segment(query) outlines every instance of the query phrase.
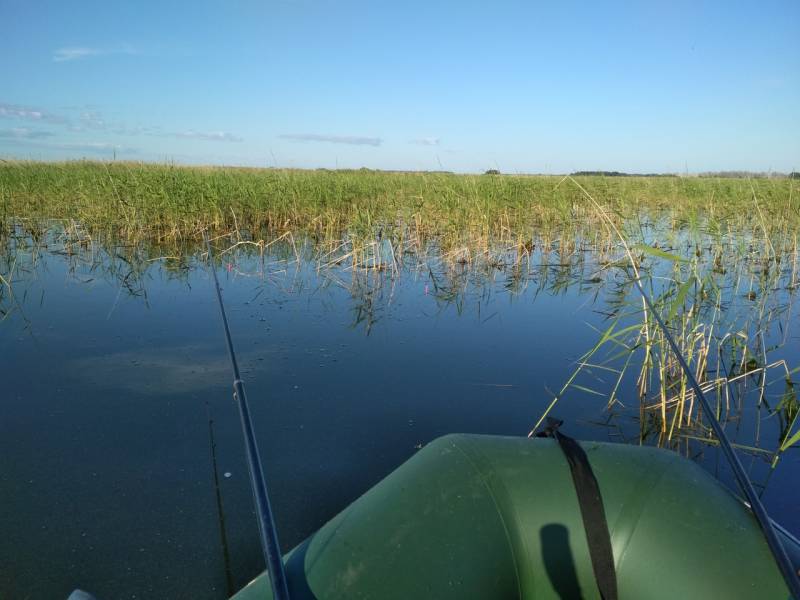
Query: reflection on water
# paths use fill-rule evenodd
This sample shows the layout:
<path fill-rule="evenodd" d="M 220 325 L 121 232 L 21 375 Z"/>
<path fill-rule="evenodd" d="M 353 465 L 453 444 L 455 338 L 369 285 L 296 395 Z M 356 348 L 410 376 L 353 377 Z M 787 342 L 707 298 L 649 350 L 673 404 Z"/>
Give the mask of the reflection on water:
<path fill-rule="evenodd" d="M 165 257 L 155 250 L 66 242 L 53 233 L 37 240 L 24 235 L 7 237 L 0 259 L 0 274 L 9 274 L 0 294 L 0 379 L 3 383 L 0 429 L 1 564 L 0 597 L 60 598 L 79 585 L 103 597 L 225 597 L 230 583 L 238 589 L 260 570 L 260 554 L 221 328 L 202 254 L 190 251 Z M 525 435 L 575 369 L 575 362 L 630 303 L 631 289 L 608 264 L 614 260 L 606 248 L 584 241 L 529 245 L 521 252 L 464 253 L 374 251 L 355 269 L 346 249 L 331 253 L 307 241 L 284 239 L 266 248 L 242 245 L 222 255 L 218 264 L 234 337 L 247 384 L 283 545 L 292 547 L 433 437 L 452 431 Z M 728 430 L 740 445 L 762 447 L 742 454 L 774 518 L 800 532 L 800 517 L 793 509 L 799 465 L 796 451 L 787 451 L 772 471 L 768 460 L 792 421 L 798 403 L 783 375 L 760 372 L 740 378 L 731 406 L 724 407 Z M 641 411 L 634 374 L 626 374 L 611 410 L 606 408 L 614 377 L 600 368 L 590 369 L 554 409 L 575 438 L 666 444 L 697 459 L 727 483 L 731 480 L 713 446 L 683 436 L 664 443 L 655 411 Z M 787 261 L 769 282 L 778 291 L 758 309 L 771 318 L 760 343 L 770 362 L 785 360 L 791 369 L 800 364 L 800 345 L 792 328 L 792 266 Z M 727 320 L 740 324 L 753 308 L 751 275 L 762 267 L 729 265 L 730 290 L 724 295 Z M 672 268 L 667 260 L 653 266 L 653 274 L 662 277 Z M 224 517 L 225 549 L 220 534 L 220 508 Z"/>

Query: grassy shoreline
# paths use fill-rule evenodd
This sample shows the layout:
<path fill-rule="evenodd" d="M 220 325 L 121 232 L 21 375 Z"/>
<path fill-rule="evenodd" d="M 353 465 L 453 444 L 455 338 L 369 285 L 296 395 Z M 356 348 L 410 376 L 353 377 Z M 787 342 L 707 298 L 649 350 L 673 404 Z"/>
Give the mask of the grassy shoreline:
<path fill-rule="evenodd" d="M 133 240 L 186 241 L 196 239 L 204 228 L 214 232 L 302 232 L 324 237 L 347 235 L 373 239 L 377 232 L 411 231 L 419 238 L 471 239 L 531 237 L 531 229 L 551 230 L 596 224 L 596 214 L 575 183 L 558 176 L 462 175 L 443 173 L 404 173 L 361 170 L 351 171 L 254 169 L 219 167 L 192 167 L 138 163 L 76 161 L 59 163 L 9 162 L 0 163 L 0 219 L 76 221 L 92 235 L 110 235 Z M 760 226 L 752 217 L 757 205 L 770 229 L 800 224 L 800 196 L 792 179 L 657 178 L 584 176 L 575 179 L 617 218 L 636 213 L 669 214 L 678 224 L 704 217 L 750 229 Z"/>

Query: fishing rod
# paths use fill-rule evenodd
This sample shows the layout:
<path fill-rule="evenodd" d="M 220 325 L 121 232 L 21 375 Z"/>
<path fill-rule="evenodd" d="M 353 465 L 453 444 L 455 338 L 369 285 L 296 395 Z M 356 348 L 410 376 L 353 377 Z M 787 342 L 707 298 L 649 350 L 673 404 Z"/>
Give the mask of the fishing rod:
<path fill-rule="evenodd" d="M 637 274 L 633 281 L 664 335 L 699 401 L 723 452 L 733 470 L 736 480 L 746 496 L 747 501 L 763 533 L 791 594 L 795 600 L 800 600 L 800 581 L 792 563 L 776 532 L 775 528 L 721 425 L 718 420 L 671 334 L 642 286 Z"/>
<path fill-rule="evenodd" d="M 244 384 L 241 378 L 215 267 L 213 263 L 213 254 L 208 237 L 204 231 L 203 236 L 207 248 L 209 264 L 223 325 L 229 355 L 232 367 L 234 379 L 233 383 L 234 397 L 238 405 L 245 442 L 246 456 L 256 509 L 261 543 L 272 589 L 274 600 L 290 600 L 287 582 L 273 515 L 268 495 L 267 488 L 245 392 Z"/>

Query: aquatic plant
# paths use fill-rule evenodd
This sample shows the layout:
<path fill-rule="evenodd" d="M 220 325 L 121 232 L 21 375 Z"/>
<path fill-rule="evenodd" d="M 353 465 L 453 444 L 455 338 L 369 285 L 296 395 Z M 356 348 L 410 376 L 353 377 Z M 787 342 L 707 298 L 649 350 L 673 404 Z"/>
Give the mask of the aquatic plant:
<path fill-rule="evenodd" d="M 781 452 L 800 441 L 797 404 L 791 370 L 784 359 L 771 360 L 768 356 L 785 345 L 794 293 L 798 286 L 798 230 L 768 224 L 755 189 L 751 188 L 751 213 L 758 216 L 755 230 L 727 230 L 719 220 L 702 216 L 679 228 L 659 227 L 655 236 L 636 215 L 619 228 L 605 207 L 575 179 L 568 178 L 591 202 L 618 243 L 617 258 L 602 266 L 613 295 L 607 315 L 611 323 L 594 346 L 578 359 L 574 371 L 535 424 L 534 432 L 569 389 L 607 397 L 607 409 L 623 404 L 623 384 L 635 370 L 641 442 L 654 435 L 657 444 L 676 447 L 676 441 L 689 440 L 710 444 L 718 443 L 706 425 L 688 381 L 660 328 L 655 326 L 646 305 L 634 293 L 635 280 L 643 284 L 705 394 L 716 401 L 715 416 L 723 422 L 736 422 L 739 429 L 747 408 L 742 399 L 755 394 L 754 445 L 739 447 L 769 458 L 774 466 Z M 780 437 L 767 449 L 760 447 L 760 422 L 764 415 L 782 419 Z M 613 382 L 604 392 L 583 383 L 585 377 L 601 372 L 612 374 Z M 769 406 L 775 383 L 785 384 L 774 407 Z"/>
<path fill-rule="evenodd" d="M 255 169 L 96 162 L 37 163 L 12 161 L 0 163 L 0 219 L 25 221 L 58 220 L 66 227 L 77 222 L 89 236 L 131 241 L 154 240 L 172 244 L 199 240 L 204 229 L 216 236 L 233 232 L 255 242 L 288 231 L 306 233 L 316 238 L 362 241 L 415 238 L 425 241 L 435 238 L 442 248 L 475 247 L 499 241 L 528 244 L 542 233 L 555 237 L 579 223 L 585 232 L 602 228 L 601 219 L 586 198 L 573 186 L 557 185 L 560 178 L 544 176 L 495 176 L 400 172 Z M 609 216 L 617 222 L 631 212 L 657 214 L 668 211 L 675 225 L 705 218 L 750 228 L 758 225 L 746 218 L 752 213 L 752 185 L 763 200 L 764 218 L 770 227 L 777 226 L 776 215 L 789 219 L 785 226 L 796 226 L 799 220 L 791 179 L 748 180 L 703 178 L 585 177 L 579 179 L 609 211 Z"/>

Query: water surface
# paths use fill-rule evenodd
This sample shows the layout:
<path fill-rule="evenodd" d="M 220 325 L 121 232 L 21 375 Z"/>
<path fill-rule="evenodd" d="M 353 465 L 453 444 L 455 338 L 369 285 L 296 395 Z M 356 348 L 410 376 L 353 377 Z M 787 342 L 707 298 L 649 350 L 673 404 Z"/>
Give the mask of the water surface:
<path fill-rule="evenodd" d="M 70 253 L 54 241 L 45 248 L 6 247 L 4 273 L 14 261 L 13 292 L 2 295 L 0 434 L 0 565 L 0 598 L 63 599 L 77 586 L 103 598 L 223 598 L 258 574 L 262 565 L 236 407 L 231 398 L 231 376 L 209 274 L 198 253 L 184 261 L 165 259 L 133 261 L 125 248 L 90 246 Z M 290 549 L 431 439 L 448 432 L 525 435 L 575 368 L 575 360 L 596 342 L 615 297 L 607 279 L 596 277 L 596 265 L 540 251 L 522 273 L 504 265 L 480 269 L 411 259 L 394 271 L 356 271 L 344 264 L 320 271 L 304 251 L 299 258 L 277 245 L 273 254 L 230 252 L 218 266 L 231 325 L 250 400 L 283 547 Z M 606 411 L 606 397 L 570 392 L 554 411 L 573 437 L 640 443 L 640 421 L 634 383 L 626 379 L 619 396 L 625 406 Z M 800 511 L 796 511 L 800 460 L 790 449 L 771 472 L 766 461 L 743 454 L 773 517 L 798 534 Z M 774 447 L 780 428 L 778 416 L 762 418 L 746 407 L 728 427 L 740 443 Z M 682 448 L 728 484 L 731 479 L 713 448 L 685 442 Z M 773 359 L 785 358 L 792 368 L 800 363 L 797 332 L 781 329 Z M 768 397 L 777 400 L 785 389 L 779 376 Z M 785 324 L 798 314 L 787 294 Z M 610 382 L 599 374 L 594 385 L 608 393 Z M 212 451 L 222 504 L 218 505 Z M 221 537 L 220 514 L 224 517 L 225 546 Z"/>

